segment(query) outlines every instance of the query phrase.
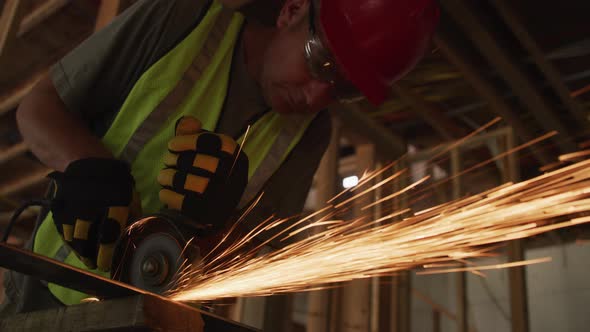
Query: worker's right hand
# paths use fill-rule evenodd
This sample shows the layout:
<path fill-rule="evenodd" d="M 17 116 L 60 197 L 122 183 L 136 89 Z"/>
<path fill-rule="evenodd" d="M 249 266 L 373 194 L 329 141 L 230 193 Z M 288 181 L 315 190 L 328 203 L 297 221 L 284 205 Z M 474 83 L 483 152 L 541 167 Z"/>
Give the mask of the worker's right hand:
<path fill-rule="evenodd" d="M 160 199 L 168 208 L 179 211 L 184 215 L 200 225 L 216 230 L 223 227 L 235 210 L 248 182 L 248 159 L 245 153 L 231 137 L 206 131 L 201 129 L 201 123 L 195 117 L 183 117 L 177 123 L 174 137 L 169 141 L 167 154 L 164 159 L 165 168 L 159 173 L 158 182 L 164 187 L 160 192 Z"/>
<path fill-rule="evenodd" d="M 55 189 L 51 204 L 51 210 L 56 227 L 63 239 L 74 251 L 81 261 L 91 269 L 97 268 L 106 272 L 110 270 L 115 243 L 123 230 L 127 225 L 129 214 L 129 207 L 133 199 L 134 180 L 131 174 L 129 165 L 125 162 L 113 159 L 89 158 L 75 161 L 69 164 L 64 172 L 54 172 L 49 175 L 55 182 Z"/>

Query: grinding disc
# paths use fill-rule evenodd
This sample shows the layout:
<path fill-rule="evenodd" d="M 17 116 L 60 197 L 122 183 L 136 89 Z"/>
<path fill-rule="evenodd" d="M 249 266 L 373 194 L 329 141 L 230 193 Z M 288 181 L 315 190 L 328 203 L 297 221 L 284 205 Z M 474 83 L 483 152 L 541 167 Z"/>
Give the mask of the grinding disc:
<path fill-rule="evenodd" d="M 184 234 L 176 225 L 176 221 L 168 215 L 156 215 L 140 221 L 139 227 L 133 227 L 122 236 L 116 247 L 111 271 L 112 278 L 155 293 L 163 294 L 174 288 L 178 279 L 178 273 L 187 263 L 195 264 L 200 260 L 199 249 L 195 246 L 189 245 Z"/>

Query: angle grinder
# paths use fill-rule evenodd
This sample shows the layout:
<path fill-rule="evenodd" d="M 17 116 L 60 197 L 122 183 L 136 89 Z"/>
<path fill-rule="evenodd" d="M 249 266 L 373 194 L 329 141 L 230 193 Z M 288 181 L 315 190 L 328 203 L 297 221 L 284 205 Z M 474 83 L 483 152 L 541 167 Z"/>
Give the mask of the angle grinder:
<path fill-rule="evenodd" d="M 116 246 L 111 270 L 112 278 L 154 293 L 163 294 L 170 290 L 175 288 L 182 270 L 186 268 L 194 269 L 203 263 L 203 257 L 208 254 L 221 239 L 221 232 L 214 232 L 205 225 L 198 224 L 176 211 L 170 210 L 163 210 L 158 213 L 140 220 L 132 224 L 119 240 Z"/>

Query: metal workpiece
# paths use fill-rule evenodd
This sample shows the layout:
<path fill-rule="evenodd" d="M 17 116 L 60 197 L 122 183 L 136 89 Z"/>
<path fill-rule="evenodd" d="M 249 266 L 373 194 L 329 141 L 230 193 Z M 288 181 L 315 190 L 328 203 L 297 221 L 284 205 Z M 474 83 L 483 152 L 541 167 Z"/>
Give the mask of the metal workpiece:
<path fill-rule="evenodd" d="M 96 296 L 100 301 L 23 314 L 0 320 L 0 331 L 20 331 L 24 332 L 43 331 L 49 332 L 66 331 L 160 331 L 191 332 L 212 332 L 216 331 L 245 332 L 256 330 L 209 313 L 126 284 L 108 279 L 16 247 L 0 243 L 0 267 L 5 268 Z"/>
<path fill-rule="evenodd" d="M 224 319 L 220 317 L 204 313 L 191 307 L 148 294 L 143 294 L 113 300 L 93 302 L 72 306 L 16 315 L 10 318 L 0 320 L 0 331 L 27 332 L 35 332 L 39 331 L 50 332 L 77 331 L 81 332 L 122 331 L 163 332 L 167 331 L 182 332 L 252 332 L 257 330 Z"/>
<path fill-rule="evenodd" d="M 11 246 L 4 243 L 0 243 L 0 267 L 1 267 L 38 278 L 38 279 L 53 283 L 92 295 L 101 298 L 110 298 L 128 296 L 145 293 L 144 291 L 88 272 L 49 258 L 36 254 L 32 252 Z"/>

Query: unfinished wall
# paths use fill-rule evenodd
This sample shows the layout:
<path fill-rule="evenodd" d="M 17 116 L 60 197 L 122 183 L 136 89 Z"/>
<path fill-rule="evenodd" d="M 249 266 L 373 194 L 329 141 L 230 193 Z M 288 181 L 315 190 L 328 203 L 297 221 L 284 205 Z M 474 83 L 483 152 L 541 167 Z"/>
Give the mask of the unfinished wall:
<path fill-rule="evenodd" d="M 530 332 L 553 332 L 557 331 L 578 332 L 588 331 L 590 324 L 590 244 L 567 244 L 563 246 L 555 246 L 538 249 L 528 250 L 525 259 L 552 257 L 552 262 L 529 266 L 526 273 L 528 290 L 530 321 Z M 510 309 L 508 289 L 508 276 L 506 270 L 495 270 L 485 272 L 487 279 L 470 274 L 467 279 L 470 327 L 475 327 L 478 332 L 510 331 Z M 432 276 L 414 276 L 413 285 L 415 289 L 428 295 L 435 301 L 455 313 L 455 278 L 453 274 Z M 414 296 L 413 303 L 413 332 L 432 332 L 432 308 Z M 441 319 L 442 331 L 456 331 L 456 325 L 453 320 L 443 315 Z M 505 261 L 500 259 L 480 260 L 480 264 L 493 264 Z"/>

